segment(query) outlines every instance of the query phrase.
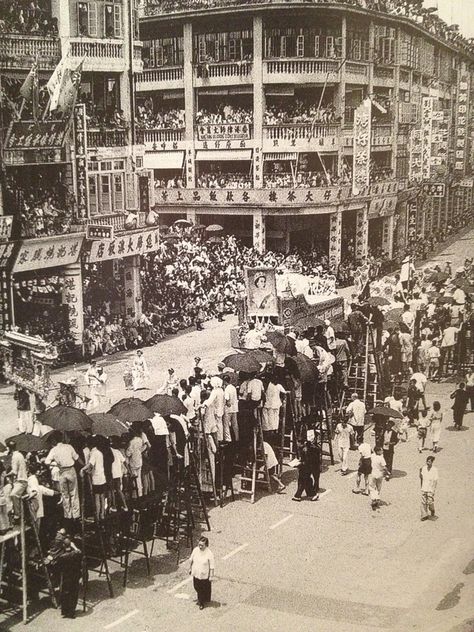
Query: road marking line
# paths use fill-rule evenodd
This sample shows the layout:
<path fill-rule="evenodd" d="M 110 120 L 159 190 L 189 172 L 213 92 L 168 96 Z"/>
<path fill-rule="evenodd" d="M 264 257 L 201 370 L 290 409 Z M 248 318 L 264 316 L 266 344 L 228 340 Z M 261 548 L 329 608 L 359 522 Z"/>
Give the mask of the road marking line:
<path fill-rule="evenodd" d="M 180 588 L 190 582 L 191 582 L 192 577 L 189 577 L 179 583 L 175 586 L 167 591 L 168 594 L 172 594 L 173 593 Z"/>
<path fill-rule="evenodd" d="M 235 549 L 224 556 L 223 555 L 222 560 L 226 560 L 232 557 L 242 550 L 243 550 L 249 546 L 249 543 L 246 543 L 241 545 Z"/>
<path fill-rule="evenodd" d="M 292 518 L 294 514 L 290 514 L 288 515 L 276 523 L 269 527 L 269 530 L 273 530 L 275 529 L 286 522 Z"/>
<path fill-rule="evenodd" d="M 319 495 L 320 499 L 332 491 L 331 489 L 328 489 L 326 490 Z"/>
<path fill-rule="evenodd" d="M 179 599 L 188 600 L 191 598 L 189 594 L 185 593 L 176 593 L 174 596 L 174 597 Z"/>
<path fill-rule="evenodd" d="M 104 626 L 105 631 L 106 630 L 111 629 L 119 625 L 130 618 L 137 614 L 140 611 L 137 609 L 133 610 L 111 623 Z"/>

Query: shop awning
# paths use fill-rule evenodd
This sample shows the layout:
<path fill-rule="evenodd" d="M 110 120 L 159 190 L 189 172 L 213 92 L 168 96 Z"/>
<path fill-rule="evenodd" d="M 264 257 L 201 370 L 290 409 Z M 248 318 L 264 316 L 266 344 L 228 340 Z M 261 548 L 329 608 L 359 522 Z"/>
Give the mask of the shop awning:
<path fill-rule="evenodd" d="M 284 160 L 289 161 L 297 159 L 297 152 L 281 152 L 277 153 L 274 152 L 270 153 L 264 153 L 264 161 L 279 161 Z"/>
<path fill-rule="evenodd" d="M 9 264 L 13 251 L 15 243 L 7 242 L 9 243 L 0 243 L 0 269 L 3 270 L 7 268 Z"/>
<path fill-rule="evenodd" d="M 180 169 L 183 167 L 184 155 L 184 151 L 161 151 L 163 152 L 150 153 L 146 152 L 144 158 L 144 167 L 152 169 Z"/>
<path fill-rule="evenodd" d="M 197 150 L 196 155 L 196 160 L 203 161 L 236 161 L 240 160 L 249 161 L 252 157 L 252 149 L 237 149 L 235 150 Z"/>

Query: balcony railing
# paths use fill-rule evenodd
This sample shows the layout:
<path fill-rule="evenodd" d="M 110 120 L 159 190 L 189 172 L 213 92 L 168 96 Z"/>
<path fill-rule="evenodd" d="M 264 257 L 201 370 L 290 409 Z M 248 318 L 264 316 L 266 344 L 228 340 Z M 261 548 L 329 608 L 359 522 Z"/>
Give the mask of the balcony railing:
<path fill-rule="evenodd" d="M 252 73 L 253 63 L 250 61 L 237 61 L 233 62 L 201 63 L 195 66 L 195 74 L 197 78 L 206 78 L 247 77 Z"/>
<path fill-rule="evenodd" d="M 123 44 L 120 42 L 104 40 L 94 40 L 87 38 L 88 39 L 71 40 L 70 44 L 71 48 L 71 55 L 74 57 L 84 57 L 106 59 L 123 59 Z"/>
<path fill-rule="evenodd" d="M 140 83 L 163 82 L 178 81 L 183 79 L 183 66 L 169 66 L 171 67 L 166 67 L 150 69 L 145 69 L 140 75 L 136 76 L 136 82 Z"/>
<path fill-rule="evenodd" d="M 0 65 L 3 67 L 16 67 L 21 66 L 23 61 L 27 65 L 31 64 L 33 59 L 38 55 L 40 68 L 50 67 L 54 67 L 57 63 L 61 56 L 61 46 L 59 38 L 55 37 L 6 34 L 2 34 L 0 38 Z"/>
<path fill-rule="evenodd" d="M 265 61 L 267 72 L 270 74 L 304 74 L 327 73 L 336 73 L 340 64 L 338 61 L 313 59 L 291 59 L 283 60 L 267 60 Z"/>
<path fill-rule="evenodd" d="M 337 135 L 340 129 L 338 125 L 328 124 L 321 124 L 301 124 L 279 125 L 271 125 L 263 127 L 264 138 L 269 139 L 287 140 L 302 139 L 310 140 L 313 138 L 322 138 Z"/>
<path fill-rule="evenodd" d="M 87 133 L 87 142 L 89 148 L 106 147 L 122 147 L 128 145 L 128 135 L 127 130 L 123 129 L 99 130 L 89 129 Z"/>
<path fill-rule="evenodd" d="M 72 228 L 71 232 L 81 232 L 85 230 L 85 226 L 90 223 L 94 225 L 109 226 L 113 227 L 115 233 L 125 230 L 125 221 L 129 213 L 113 213 L 109 214 L 93 214 L 90 219 L 78 220 L 77 221 Z M 146 212 L 138 212 L 138 227 L 145 226 Z"/>
<path fill-rule="evenodd" d="M 141 129 L 137 130 L 137 140 L 139 144 L 150 143 L 155 143 L 180 141 L 184 140 L 184 128 L 180 129 Z"/>

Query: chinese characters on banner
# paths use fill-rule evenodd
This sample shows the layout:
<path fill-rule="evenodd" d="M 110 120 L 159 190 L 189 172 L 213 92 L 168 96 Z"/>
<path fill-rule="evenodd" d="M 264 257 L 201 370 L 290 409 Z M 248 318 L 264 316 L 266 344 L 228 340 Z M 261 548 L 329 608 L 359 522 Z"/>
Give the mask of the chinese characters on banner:
<path fill-rule="evenodd" d="M 82 344 L 83 326 L 83 303 L 81 265 L 79 261 L 78 263 L 67 266 L 64 270 L 64 278 L 62 300 L 63 304 L 67 307 L 70 333 L 74 337 L 76 345 Z"/>
<path fill-rule="evenodd" d="M 412 129 L 410 132 L 409 159 L 409 179 L 415 181 L 421 181 L 423 177 L 422 162 L 422 129 Z"/>
<path fill-rule="evenodd" d="M 412 200 L 407 204 L 408 214 L 408 219 L 407 226 L 408 224 L 407 237 L 407 241 L 409 246 L 414 246 L 417 241 L 417 204 L 416 200 Z"/>
<path fill-rule="evenodd" d="M 0 218 L 0 241 L 5 241 L 10 239 L 12 230 L 13 220 L 13 216 L 6 215 L 2 215 Z"/>
<path fill-rule="evenodd" d="M 194 153 L 192 149 L 186 149 L 186 181 L 188 184 L 191 183 L 195 186 L 195 170 Z"/>
<path fill-rule="evenodd" d="M 198 139 L 202 141 L 211 140 L 243 140 L 250 139 L 250 125 L 245 123 L 241 124 L 220 124 L 216 125 L 212 124 L 200 124 L 197 129 L 198 133 Z"/>
<path fill-rule="evenodd" d="M 158 250 L 159 246 L 159 229 L 155 228 L 146 231 L 142 231 L 121 236 L 117 236 L 114 240 L 110 241 L 103 240 L 99 241 L 94 241 L 91 246 L 90 254 L 88 258 L 88 262 L 92 263 L 100 261 L 110 260 L 122 257 L 130 257 L 135 255 L 146 254 Z"/>
<path fill-rule="evenodd" d="M 370 171 L 371 124 L 371 101 L 367 97 L 359 106 L 355 111 L 354 122 L 354 140 L 353 163 L 353 190 L 355 193 L 362 188 L 369 185 Z"/>
<path fill-rule="evenodd" d="M 394 213 L 396 207 L 397 201 L 397 196 L 391 196 L 387 197 L 377 197 L 371 200 L 369 206 L 369 218 L 373 218 L 377 217 L 390 215 Z"/>
<path fill-rule="evenodd" d="M 77 190 L 76 194 L 77 204 L 77 214 L 78 218 L 84 218 L 88 217 L 87 160 L 87 128 L 85 108 L 84 104 L 75 105 L 74 112 L 74 138 L 76 165 L 76 184 Z"/>
<path fill-rule="evenodd" d="M 262 174 L 262 153 L 260 147 L 255 147 L 254 154 L 253 166 L 255 187 L 259 190 L 262 186 L 263 181 Z"/>
<path fill-rule="evenodd" d="M 15 273 L 45 268 L 68 265 L 77 262 L 80 254 L 83 237 L 82 235 L 66 235 L 62 237 L 29 239 L 22 243 L 13 266 L 13 272 Z"/>
<path fill-rule="evenodd" d="M 470 79 L 469 75 L 463 75 L 459 83 L 458 91 L 458 95 L 456 107 L 456 126 L 455 149 L 455 171 L 465 173 L 467 141 L 467 126 L 469 110 L 469 83 Z"/>
<path fill-rule="evenodd" d="M 422 175 L 422 179 L 428 180 L 430 177 L 432 134 L 433 101 L 433 97 L 423 97 L 422 102 Z"/>
<path fill-rule="evenodd" d="M 125 309 L 127 316 L 140 317 L 142 312 L 141 291 L 140 268 L 140 264 L 139 257 L 134 256 L 124 258 L 124 295 Z"/>
<path fill-rule="evenodd" d="M 12 256 L 14 247 L 14 243 L 6 243 L 0 244 L 0 329 L 4 330 L 7 326 L 11 325 L 11 299 L 10 295 L 11 289 L 11 276 L 9 266 Z"/>

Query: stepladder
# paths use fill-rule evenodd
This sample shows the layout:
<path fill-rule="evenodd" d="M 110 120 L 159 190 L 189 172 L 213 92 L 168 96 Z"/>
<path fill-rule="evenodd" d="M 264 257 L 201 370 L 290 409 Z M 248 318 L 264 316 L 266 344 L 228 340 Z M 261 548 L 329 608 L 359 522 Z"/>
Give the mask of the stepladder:
<path fill-rule="evenodd" d="M 261 408 L 256 408 L 254 412 L 255 416 L 255 425 L 253 431 L 252 439 L 247 461 L 241 468 L 240 481 L 240 494 L 249 498 L 251 503 L 255 503 L 256 495 L 257 485 L 264 487 L 270 492 L 272 491 L 271 482 L 267 464 L 263 434 L 261 412 Z"/>

